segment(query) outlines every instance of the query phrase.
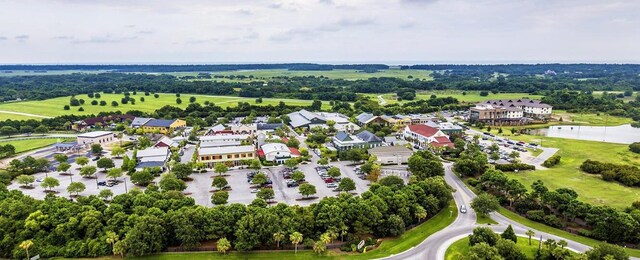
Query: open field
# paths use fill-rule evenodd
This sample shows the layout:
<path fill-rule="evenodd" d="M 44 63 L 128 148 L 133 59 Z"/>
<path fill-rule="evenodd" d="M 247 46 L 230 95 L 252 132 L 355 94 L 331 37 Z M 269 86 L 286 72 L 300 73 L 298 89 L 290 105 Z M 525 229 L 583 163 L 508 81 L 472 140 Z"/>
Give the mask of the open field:
<path fill-rule="evenodd" d="M 0 145 L 4 145 L 9 144 L 13 145 L 16 149 L 16 153 L 20 153 L 40 148 L 51 145 L 56 143 L 63 139 L 55 138 L 39 138 L 37 139 L 28 139 L 18 140 L 4 139 L 0 139 Z"/>
<path fill-rule="evenodd" d="M 453 243 L 447 250 L 445 254 L 445 260 L 457 260 L 462 256 L 466 256 L 470 249 L 469 243 L 469 239 L 470 238 L 466 237 Z M 528 259 L 534 259 L 539 246 L 540 241 L 533 238 L 530 246 L 528 238 L 522 237 L 518 237 L 516 246 L 525 254 Z"/>
<path fill-rule="evenodd" d="M 347 253 L 342 253 L 338 251 L 329 250 L 322 257 L 310 250 L 304 250 L 300 251 L 295 255 L 293 251 L 275 252 L 271 251 L 267 252 L 248 252 L 242 253 L 235 251 L 230 252 L 224 255 L 214 252 L 173 253 L 167 253 L 138 257 L 134 259 L 151 259 L 155 260 L 183 258 L 184 259 L 204 260 L 211 259 L 372 259 L 385 257 L 405 251 L 418 244 L 432 234 L 444 228 L 453 222 L 457 216 L 457 210 L 455 205 L 452 201 L 448 209 L 444 209 L 434 217 L 414 228 L 406 232 L 398 238 L 388 239 L 382 242 L 378 248 L 361 254 Z M 451 217 L 449 211 L 454 213 Z"/>
<path fill-rule="evenodd" d="M 489 95 L 484 97 L 479 95 L 479 91 L 467 91 L 466 95 L 462 95 L 463 91 L 453 90 L 447 90 L 443 91 L 423 91 L 417 92 L 416 100 L 423 99 L 429 99 L 431 95 L 435 95 L 438 97 L 453 97 L 457 99 L 461 102 L 473 103 L 480 102 L 485 100 L 494 99 L 514 99 L 526 97 L 533 99 L 539 99 L 543 96 L 539 95 L 533 95 L 526 93 L 499 93 L 495 94 L 489 93 Z M 377 100 L 377 96 L 381 95 L 386 100 L 387 104 L 402 103 L 409 102 L 407 101 L 398 101 L 395 94 L 391 93 L 385 94 L 363 94 L 366 96 L 370 97 L 374 100 Z"/>
<path fill-rule="evenodd" d="M 551 189 L 567 187 L 575 190 L 579 195 L 580 200 L 594 204 L 607 205 L 620 209 L 627 207 L 633 202 L 640 198 L 640 188 L 628 187 L 615 182 L 605 182 L 597 175 L 586 174 L 579 170 L 579 166 L 587 159 L 613 163 L 619 163 L 640 166 L 640 155 L 630 152 L 627 145 L 601 142 L 568 139 L 528 135 L 511 135 L 505 131 L 502 135 L 511 139 L 529 142 L 541 142 L 543 146 L 559 148 L 558 155 L 562 156 L 561 163 L 549 169 L 507 174 L 511 177 L 520 181 L 528 188 L 535 181 L 540 179 Z M 491 133 L 498 133 L 494 128 Z"/>
<path fill-rule="evenodd" d="M 236 106 L 238 102 L 248 102 L 251 104 L 256 104 L 254 98 L 247 98 L 228 96 L 213 96 L 203 95 L 181 94 L 182 104 L 177 105 L 175 94 L 161 94 L 155 99 L 153 95 L 145 96 L 143 92 L 130 96 L 136 99 L 135 105 L 129 104 L 120 104 L 116 107 L 111 106 L 112 101 L 120 102 L 124 95 L 120 94 L 101 94 L 101 99 L 92 99 L 85 95 L 79 95 L 75 98 L 86 100 L 83 106 L 84 111 L 78 111 L 79 107 L 71 107 L 71 110 L 64 110 L 63 107 L 69 104 L 70 96 L 44 100 L 4 103 L 0 104 L 0 118 L 13 118 L 13 114 L 2 113 L 2 111 L 9 111 L 26 113 L 45 116 L 56 116 L 72 114 L 78 115 L 93 114 L 106 111 L 120 111 L 125 112 L 131 110 L 139 110 L 145 112 L 152 112 L 166 105 L 176 106 L 182 108 L 186 108 L 189 103 L 189 98 L 192 96 L 196 97 L 198 103 L 202 104 L 207 100 L 222 107 Z M 264 98 L 260 105 L 277 105 L 281 100 L 289 105 L 310 105 L 312 101 L 308 100 L 285 99 L 273 98 Z M 107 106 L 91 105 L 92 100 L 103 100 L 107 102 Z M 329 103 L 323 101 L 323 107 L 328 109 Z M 146 102 L 141 102 L 139 97 L 144 97 Z"/>
<path fill-rule="evenodd" d="M 274 77 L 284 77 L 313 76 L 317 77 L 322 76 L 332 79 L 356 80 L 365 79 L 376 77 L 391 77 L 409 80 L 417 79 L 432 80 L 431 73 L 433 72 L 426 70 L 403 70 L 392 68 L 393 69 L 383 70 L 373 73 L 367 73 L 356 70 L 345 70 L 315 71 L 292 71 L 283 69 L 265 70 L 246 70 L 236 71 L 214 72 L 210 72 L 211 75 L 230 76 L 253 76 L 253 79 L 240 79 L 236 78 L 232 79 L 225 78 L 197 79 L 198 80 L 211 80 L 237 82 L 245 82 L 263 80 L 267 80 Z M 175 72 L 173 73 L 164 73 L 167 74 L 177 76 L 196 76 L 201 72 Z"/>
<path fill-rule="evenodd" d="M 42 119 L 42 117 L 38 117 L 25 115 L 14 114 L 12 113 L 8 113 L 1 111 L 0 112 L 0 121 L 9 120 L 9 119 L 14 120 L 25 120 L 34 119 L 38 120 Z"/>
<path fill-rule="evenodd" d="M 630 118 L 621 117 L 615 116 L 611 116 L 605 113 L 570 113 L 566 111 L 562 110 L 553 110 L 553 118 L 559 119 L 562 118 L 564 122 L 557 122 L 564 124 L 584 124 L 594 126 L 614 126 L 632 123 L 634 121 Z"/>

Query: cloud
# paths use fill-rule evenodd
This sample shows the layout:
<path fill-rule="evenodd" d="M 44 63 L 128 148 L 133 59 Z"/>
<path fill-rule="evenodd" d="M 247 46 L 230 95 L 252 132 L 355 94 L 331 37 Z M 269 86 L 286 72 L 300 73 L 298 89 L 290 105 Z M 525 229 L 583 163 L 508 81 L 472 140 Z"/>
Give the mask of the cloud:
<path fill-rule="evenodd" d="M 138 37 L 136 36 L 121 36 L 117 37 L 110 35 L 106 35 L 102 36 L 94 36 L 87 39 L 73 41 L 73 43 L 79 44 L 90 43 L 100 44 L 111 43 L 120 43 L 138 39 Z"/>
<path fill-rule="evenodd" d="M 259 39 L 259 34 L 255 32 L 254 32 L 238 37 L 225 37 L 227 38 L 220 37 L 200 39 L 196 39 L 184 42 L 190 44 L 197 44 L 216 43 L 225 45 L 228 44 L 242 44 L 251 42 L 251 41 Z"/>
<path fill-rule="evenodd" d="M 279 9 L 283 7 L 283 4 L 281 3 L 271 3 L 273 4 L 269 4 L 268 7 L 274 9 Z"/>
<path fill-rule="evenodd" d="M 333 0 L 319 0 L 319 3 L 328 5 L 332 5 L 334 4 Z"/>
<path fill-rule="evenodd" d="M 251 15 L 254 13 L 250 10 L 246 9 L 240 9 L 236 11 L 237 14 L 244 15 Z"/>
<path fill-rule="evenodd" d="M 72 40 L 76 37 L 72 36 L 63 35 L 59 36 L 56 36 L 51 39 L 58 40 Z"/>
<path fill-rule="evenodd" d="M 153 34 L 154 32 L 151 30 L 140 30 L 135 32 L 136 34 L 145 35 Z"/>
<path fill-rule="evenodd" d="M 284 42 L 289 41 L 297 37 L 312 38 L 319 35 L 323 33 L 332 33 L 340 31 L 346 29 L 357 27 L 362 27 L 376 24 L 375 23 L 375 20 L 367 18 L 363 19 L 358 19 L 344 18 L 332 23 L 324 24 L 316 27 L 308 28 L 296 28 L 285 31 L 271 36 L 270 39 L 277 42 Z"/>
<path fill-rule="evenodd" d="M 134 28 L 137 26 L 134 24 L 128 24 L 130 25 L 126 25 L 123 27 L 128 28 Z"/>
<path fill-rule="evenodd" d="M 8 39 L 8 38 L 4 36 L 0 36 L 0 41 L 3 41 Z"/>
<path fill-rule="evenodd" d="M 16 40 L 21 41 L 25 41 L 30 38 L 30 36 L 25 34 L 21 34 L 23 35 L 18 35 L 14 37 Z"/>

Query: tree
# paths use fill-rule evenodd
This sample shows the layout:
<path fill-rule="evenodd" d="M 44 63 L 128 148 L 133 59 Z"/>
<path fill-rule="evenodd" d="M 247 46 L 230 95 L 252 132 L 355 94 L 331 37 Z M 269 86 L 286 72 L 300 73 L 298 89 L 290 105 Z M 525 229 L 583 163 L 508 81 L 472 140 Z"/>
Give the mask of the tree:
<path fill-rule="evenodd" d="M 280 242 L 284 239 L 285 235 L 283 232 L 279 231 L 275 233 L 274 232 L 273 237 L 274 241 L 276 241 L 277 245 L 278 249 L 279 247 Z"/>
<path fill-rule="evenodd" d="M 103 157 L 104 158 L 100 158 L 97 162 L 97 167 L 103 169 L 103 171 L 107 171 L 109 169 L 114 167 L 115 166 L 113 160 L 109 158 Z"/>
<path fill-rule="evenodd" d="M 470 248 L 466 258 L 464 259 L 477 260 L 502 260 L 503 258 L 499 255 L 498 250 L 494 247 L 491 246 L 486 243 L 479 243 L 474 245 Z"/>
<path fill-rule="evenodd" d="M 291 159 L 287 159 L 284 163 L 285 166 L 291 169 L 295 169 L 299 162 L 296 158 L 289 158 Z"/>
<path fill-rule="evenodd" d="M 10 137 L 12 135 L 16 134 L 18 132 L 16 128 L 9 126 L 4 126 L 0 128 L 0 135 L 5 135 Z"/>
<path fill-rule="evenodd" d="M 111 104 L 111 106 L 116 107 L 120 104 L 116 101 L 112 101 Z"/>
<path fill-rule="evenodd" d="M 299 193 L 305 197 L 306 198 L 307 198 L 311 195 L 316 194 L 316 187 L 313 185 L 306 183 L 299 185 Z"/>
<path fill-rule="evenodd" d="M 26 241 L 22 241 L 19 245 L 19 247 L 25 251 L 27 255 L 27 259 L 30 259 L 29 252 L 29 248 L 33 246 L 33 244 L 34 244 L 32 240 L 24 240 Z"/>
<path fill-rule="evenodd" d="M 111 168 L 113 169 L 109 169 L 106 175 L 108 176 L 106 177 L 112 178 L 115 182 L 115 180 L 123 175 L 123 172 L 121 168 Z"/>
<path fill-rule="evenodd" d="M 67 163 L 68 159 L 68 156 L 64 154 L 54 154 L 54 160 L 58 162 L 59 163 Z"/>
<path fill-rule="evenodd" d="M 303 172 L 298 170 L 298 171 L 293 172 L 291 175 L 291 179 L 292 179 L 297 182 L 300 182 L 305 179 L 305 176 Z"/>
<path fill-rule="evenodd" d="M 103 189 L 99 192 L 98 196 L 104 200 L 107 200 L 113 197 L 113 192 L 109 189 Z"/>
<path fill-rule="evenodd" d="M 81 166 L 82 167 L 88 164 L 89 163 L 89 159 L 85 156 L 80 156 L 75 159 L 75 163 Z"/>
<path fill-rule="evenodd" d="M 390 187 L 394 189 L 399 189 L 405 185 L 404 181 L 402 178 L 395 176 L 388 176 L 383 178 L 378 181 L 379 184 L 385 186 Z"/>
<path fill-rule="evenodd" d="M 321 241 L 316 241 L 313 246 L 313 250 L 319 255 L 323 254 L 326 250 L 326 244 L 328 244 L 324 241 L 320 240 Z"/>
<path fill-rule="evenodd" d="M 252 183 L 258 185 L 262 185 L 266 183 L 267 183 L 268 179 L 265 173 L 260 172 L 255 175 L 252 180 Z"/>
<path fill-rule="evenodd" d="M 124 148 L 120 147 L 114 147 L 111 152 L 111 155 L 114 157 L 121 157 L 126 152 Z"/>
<path fill-rule="evenodd" d="M 258 170 L 262 168 L 262 167 L 261 163 L 259 159 L 253 159 L 248 167 L 249 169 Z"/>
<path fill-rule="evenodd" d="M 57 167 L 56 171 L 67 173 L 67 172 L 71 167 L 72 166 L 68 163 L 64 162 L 65 163 L 60 163 Z"/>
<path fill-rule="evenodd" d="M 290 236 L 290 240 L 293 245 L 294 243 L 295 248 L 294 253 L 297 254 L 297 245 L 303 240 L 303 236 L 301 233 L 297 232 L 293 232 Z"/>
<path fill-rule="evenodd" d="M 494 231 L 489 228 L 485 227 L 478 227 L 473 230 L 473 232 L 469 237 L 469 244 L 472 246 L 479 243 L 486 243 L 490 245 L 490 246 L 494 246 L 499 238 L 497 234 L 493 232 Z"/>
<path fill-rule="evenodd" d="M 500 255 L 505 259 L 508 260 L 525 260 L 527 259 L 526 255 L 522 252 L 520 248 L 516 246 L 516 243 L 510 240 L 504 239 L 499 239 L 496 244 L 495 247 Z"/>
<path fill-rule="evenodd" d="M 483 216 L 488 216 L 490 213 L 495 211 L 499 209 L 500 205 L 498 201 L 494 196 L 487 193 L 483 193 L 479 195 L 472 201 L 471 206 L 476 212 L 477 213 Z"/>
<path fill-rule="evenodd" d="M 213 178 L 212 182 L 212 186 L 217 188 L 220 190 L 221 190 L 228 185 L 228 184 L 227 180 L 223 177 L 219 176 L 217 176 Z"/>
<path fill-rule="evenodd" d="M 345 192 L 350 192 L 356 189 L 356 186 L 354 181 L 350 178 L 345 178 L 341 180 L 338 186 L 338 189 Z"/>
<path fill-rule="evenodd" d="M 135 184 L 139 185 L 144 186 L 148 185 L 154 178 L 154 176 L 149 169 L 144 169 L 143 171 L 139 171 L 132 174 L 131 177 L 131 181 Z"/>
<path fill-rule="evenodd" d="M 214 172 L 221 176 L 227 172 L 228 171 L 228 167 L 223 163 L 216 163 L 214 167 Z"/>
<path fill-rule="evenodd" d="M 25 175 L 21 175 L 16 177 L 16 182 L 20 184 L 22 185 L 20 186 L 27 186 L 31 187 L 33 182 L 35 181 L 35 177 L 33 176 Z"/>
<path fill-rule="evenodd" d="M 168 174 L 163 175 L 159 183 L 160 188 L 165 191 L 173 190 L 182 191 L 187 188 L 185 182 L 177 178 L 174 174 L 170 173 L 166 173 Z"/>
<path fill-rule="evenodd" d="M 83 166 L 80 170 L 80 175 L 84 177 L 88 177 L 93 175 L 97 172 L 97 168 L 94 166 Z"/>
<path fill-rule="evenodd" d="M 217 249 L 218 251 L 223 253 L 224 255 L 230 248 L 231 250 L 231 244 L 226 238 L 222 238 L 218 240 L 216 244 L 217 245 Z"/>
<path fill-rule="evenodd" d="M 183 180 L 188 178 L 192 173 L 193 171 L 192 167 L 190 163 L 185 164 L 181 163 L 177 163 L 172 167 L 171 171 L 176 177 Z"/>
<path fill-rule="evenodd" d="M 421 206 L 419 205 L 418 204 L 415 208 L 414 214 L 419 223 L 422 219 L 426 219 L 426 218 L 428 215 L 427 211 Z"/>
<path fill-rule="evenodd" d="M 531 241 L 532 237 L 536 234 L 535 233 L 534 231 L 529 229 L 530 230 L 527 230 L 525 234 L 528 236 L 529 245 L 531 245 Z"/>
<path fill-rule="evenodd" d="M 183 101 L 179 98 L 176 98 L 176 104 L 181 104 L 182 102 Z"/>
<path fill-rule="evenodd" d="M 227 203 L 229 195 L 228 192 L 224 191 L 219 191 L 217 192 L 216 192 L 212 195 L 211 200 L 212 204 L 217 205 L 223 205 Z"/>
<path fill-rule="evenodd" d="M 340 169 L 336 167 L 332 167 L 328 170 L 327 174 L 332 177 L 335 178 L 339 177 L 341 174 Z"/>
<path fill-rule="evenodd" d="M 630 151 L 636 153 L 640 153 L 640 142 L 635 142 L 629 145 L 629 147 Z"/>
<path fill-rule="evenodd" d="M 92 144 L 91 147 L 91 153 L 95 155 L 100 155 L 102 153 L 103 149 L 101 145 L 99 144 Z"/>
<path fill-rule="evenodd" d="M 50 130 L 44 125 L 40 125 L 34 129 L 35 132 L 40 134 L 44 134 L 48 132 Z"/>
<path fill-rule="evenodd" d="M 267 188 L 263 188 L 256 194 L 257 198 L 263 199 L 268 202 L 269 201 L 274 198 L 275 194 L 273 190 L 274 189 Z"/>
<path fill-rule="evenodd" d="M 50 191 L 51 189 L 56 187 L 60 185 L 58 180 L 56 178 L 50 177 L 45 177 L 42 182 L 41 185 L 41 187 L 45 188 L 45 190 L 49 190 Z"/>
<path fill-rule="evenodd" d="M 501 234 L 501 238 L 504 239 L 510 240 L 514 242 L 515 243 L 517 243 L 517 237 L 511 225 L 509 225 L 507 229 Z"/>
<path fill-rule="evenodd" d="M 85 190 L 86 188 L 85 184 L 81 182 L 71 182 L 67 188 L 67 190 L 70 194 L 75 192 L 76 196 L 80 194 L 79 193 Z"/>
<path fill-rule="evenodd" d="M 320 158 L 318 161 L 318 164 L 322 165 L 325 166 L 323 165 L 328 165 L 328 159 L 323 157 L 324 158 Z"/>
<path fill-rule="evenodd" d="M 586 252 L 586 254 L 589 260 L 594 260 L 607 259 L 606 256 L 611 256 L 610 260 L 611 259 L 620 260 L 625 260 L 629 259 L 629 256 L 623 248 L 619 246 L 605 243 L 602 243 L 597 245 L 590 250 Z"/>

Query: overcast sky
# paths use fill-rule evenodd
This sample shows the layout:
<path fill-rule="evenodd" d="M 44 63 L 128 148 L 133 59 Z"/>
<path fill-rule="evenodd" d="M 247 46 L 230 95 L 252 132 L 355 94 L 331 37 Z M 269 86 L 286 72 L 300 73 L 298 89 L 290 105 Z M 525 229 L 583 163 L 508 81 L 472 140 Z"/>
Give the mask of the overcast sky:
<path fill-rule="evenodd" d="M 86 0 L 0 0 L 0 63 L 190 63 L 307 62 L 344 63 L 377 62 L 398 64 L 436 63 L 573 62 L 640 62 L 640 0 L 568 0 L 387 0 L 375 1 L 353 0 L 284 0 L 268 1 L 246 0 L 205 1 L 191 0 Z"/>

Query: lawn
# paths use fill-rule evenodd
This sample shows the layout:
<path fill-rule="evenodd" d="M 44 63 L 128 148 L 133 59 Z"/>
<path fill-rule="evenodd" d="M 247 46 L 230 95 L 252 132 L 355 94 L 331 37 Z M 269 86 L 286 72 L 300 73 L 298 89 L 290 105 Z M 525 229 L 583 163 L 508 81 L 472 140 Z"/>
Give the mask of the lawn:
<path fill-rule="evenodd" d="M 391 68 L 387 70 L 383 70 L 373 73 L 367 73 L 356 70 L 342 70 L 342 69 L 326 71 L 291 71 L 283 69 L 263 70 L 247 70 L 237 71 L 211 72 L 210 75 L 233 76 L 253 76 L 253 79 L 240 79 L 236 78 L 232 79 L 225 78 L 197 79 L 198 80 L 211 80 L 235 82 L 263 81 L 276 77 L 288 77 L 309 76 L 313 76 L 317 77 L 322 76 L 332 79 L 358 80 L 376 77 L 391 77 L 409 80 L 417 79 L 426 80 L 432 80 L 431 71 L 427 70 L 401 70 L 397 68 Z M 173 73 L 166 73 L 177 77 L 188 76 L 195 76 L 200 72 L 177 72 Z"/>
<path fill-rule="evenodd" d="M 3 121 L 11 119 L 12 120 L 27 120 L 31 119 L 40 120 L 42 119 L 42 117 L 38 117 L 25 115 L 21 115 L 9 113 L 5 113 L 1 111 L 0 112 L 0 121 Z"/>
<path fill-rule="evenodd" d="M 615 116 L 611 116 L 605 113 L 598 113 L 600 114 L 592 113 L 570 113 L 563 110 L 553 110 L 553 117 L 557 119 L 563 118 L 563 122 L 558 122 L 564 124 L 578 124 L 583 125 L 585 124 L 593 126 L 614 126 L 632 123 L 634 121 L 630 118 L 621 117 Z"/>
<path fill-rule="evenodd" d="M 605 182 L 597 175 L 586 174 L 579 170 L 579 166 L 587 159 L 621 164 L 628 164 L 640 167 L 640 155 L 630 152 L 627 145 L 601 142 L 579 140 L 527 135 L 512 135 L 505 130 L 502 135 L 515 140 L 521 140 L 527 142 L 541 142 L 543 146 L 559 148 L 558 155 L 562 156 L 561 163 L 549 169 L 507 174 L 512 178 L 519 180 L 528 188 L 536 180 L 541 180 L 551 189 L 567 187 L 575 190 L 579 195 L 579 200 L 600 205 L 608 205 L 620 209 L 626 208 L 640 197 L 640 188 L 624 186 L 616 182 Z M 498 133 L 494 128 L 493 133 Z"/>
<path fill-rule="evenodd" d="M 423 241 L 429 236 L 451 224 L 457 216 L 457 210 L 455 205 L 452 201 L 448 208 L 443 210 L 432 218 L 420 225 L 406 232 L 398 238 L 384 240 L 378 248 L 361 254 L 346 253 L 342 253 L 338 251 L 328 251 L 324 256 L 319 256 L 314 252 L 307 250 L 302 250 L 295 254 L 291 251 L 281 252 L 276 252 L 270 251 L 266 252 L 248 252 L 242 253 L 233 251 L 224 256 L 215 252 L 172 253 L 165 253 L 135 258 L 138 259 L 174 259 L 178 258 L 187 259 L 255 259 L 371 259 L 380 258 L 403 252 L 417 245 Z M 451 217 L 449 211 L 453 212 Z"/>
<path fill-rule="evenodd" d="M 540 95 L 533 95 L 526 93 L 499 93 L 495 94 L 491 93 L 487 96 L 480 96 L 478 91 L 467 91 L 466 95 L 463 95 L 463 91 L 453 90 L 446 90 L 442 91 L 421 91 L 417 93 L 416 100 L 423 99 L 429 99 L 432 95 L 436 95 L 436 97 L 453 97 L 459 100 L 460 102 L 475 103 L 491 99 L 514 99 L 523 98 L 527 97 L 533 99 L 539 99 L 543 97 Z M 382 94 L 383 100 L 384 98 L 387 104 L 402 103 L 409 102 L 404 100 L 402 101 L 397 101 L 395 94 L 387 93 L 388 94 Z M 377 96 L 382 95 L 380 94 L 363 94 L 370 97 L 374 100 L 377 100 Z"/>
<path fill-rule="evenodd" d="M 479 224 L 487 224 L 491 225 L 494 224 L 498 224 L 497 222 L 492 219 L 488 216 L 480 216 L 478 213 L 477 215 L 477 219 L 476 223 Z"/>
<path fill-rule="evenodd" d="M 177 105 L 175 94 L 160 94 L 156 99 L 153 95 L 147 96 L 140 92 L 136 95 L 130 96 L 136 99 L 135 105 L 129 104 L 121 105 L 121 99 L 125 96 L 121 94 L 101 94 L 101 99 L 94 99 L 99 101 L 103 100 L 107 102 L 107 106 L 91 105 L 92 99 L 85 95 L 79 95 L 75 98 L 86 100 L 83 106 L 84 111 L 78 111 L 79 107 L 71 107 L 71 110 L 64 110 L 63 107 L 69 104 L 70 97 L 60 97 L 51 99 L 6 103 L 0 104 L 0 111 L 11 111 L 46 116 L 56 116 L 72 114 L 80 115 L 91 114 L 96 114 L 100 112 L 117 110 L 125 112 L 131 110 L 139 110 L 145 112 L 152 112 L 166 105 L 170 105 L 185 108 L 188 106 L 190 97 L 196 97 L 196 102 L 203 104 L 206 100 L 222 107 L 236 106 L 238 102 L 248 102 L 251 104 L 256 104 L 254 98 L 247 98 L 228 96 L 215 96 L 201 95 L 181 94 L 182 103 Z M 264 98 L 260 105 L 277 105 L 281 100 L 289 105 L 310 105 L 312 101 L 308 100 L 285 99 L 271 98 Z M 120 104 L 117 107 L 111 106 L 111 101 L 116 101 Z M 0 115 L 11 118 L 13 115 L 5 114 L 0 112 Z M 329 108 L 328 102 L 323 102 L 323 108 Z M 141 96 L 145 98 L 145 102 L 140 101 Z"/>
<path fill-rule="evenodd" d="M 56 143 L 63 140 L 59 138 L 40 138 L 38 139 L 28 139 L 18 140 L 4 139 L 0 139 L 0 145 L 4 145 L 9 144 L 13 145 L 16 149 L 16 153 L 20 153 L 40 148 L 48 146 Z"/>
<path fill-rule="evenodd" d="M 581 236 L 574 234 L 561 230 L 530 220 L 517 214 L 502 207 L 501 206 L 497 212 L 508 218 L 519 223 L 539 231 L 545 232 L 551 234 L 581 243 L 592 247 L 603 242 L 597 240 Z M 631 256 L 636 257 L 640 257 L 640 249 L 633 249 L 625 248 L 625 251 Z"/>
<path fill-rule="evenodd" d="M 447 250 L 445 254 L 445 260 L 455 260 L 460 259 L 461 256 L 466 256 L 470 249 L 469 243 L 469 239 L 470 238 L 466 237 L 453 243 Z M 527 259 L 534 259 L 540 242 L 538 240 L 532 239 L 530 246 L 528 238 L 522 237 L 518 237 L 516 246 L 521 249 L 523 253 L 527 256 Z"/>

